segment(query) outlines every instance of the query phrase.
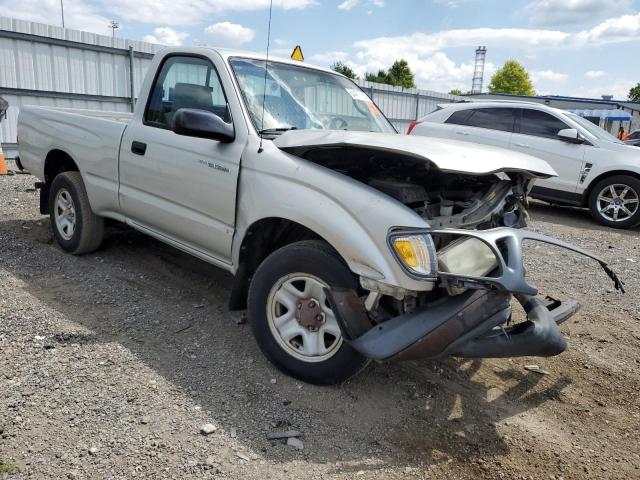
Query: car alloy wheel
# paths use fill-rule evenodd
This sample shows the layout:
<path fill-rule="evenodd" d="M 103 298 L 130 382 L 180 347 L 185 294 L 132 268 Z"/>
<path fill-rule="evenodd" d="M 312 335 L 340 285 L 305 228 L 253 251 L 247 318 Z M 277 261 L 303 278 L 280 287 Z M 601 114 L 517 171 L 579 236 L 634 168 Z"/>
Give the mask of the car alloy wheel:
<path fill-rule="evenodd" d="M 630 186 L 616 183 L 608 185 L 599 192 L 597 198 L 596 206 L 599 213 L 604 219 L 610 222 L 622 222 L 627 220 L 634 216 L 638 210 L 640 199 L 637 192 Z"/>

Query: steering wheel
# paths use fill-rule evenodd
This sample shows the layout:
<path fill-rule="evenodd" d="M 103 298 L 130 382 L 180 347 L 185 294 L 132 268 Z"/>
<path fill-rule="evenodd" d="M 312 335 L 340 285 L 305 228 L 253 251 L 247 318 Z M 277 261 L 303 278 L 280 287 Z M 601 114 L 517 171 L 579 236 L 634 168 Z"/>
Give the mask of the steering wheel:
<path fill-rule="evenodd" d="M 332 116 L 330 121 L 329 124 L 329 129 L 336 130 L 343 130 L 347 128 L 348 127 L 348 123 L 344 118 L 337 116 Z"/>

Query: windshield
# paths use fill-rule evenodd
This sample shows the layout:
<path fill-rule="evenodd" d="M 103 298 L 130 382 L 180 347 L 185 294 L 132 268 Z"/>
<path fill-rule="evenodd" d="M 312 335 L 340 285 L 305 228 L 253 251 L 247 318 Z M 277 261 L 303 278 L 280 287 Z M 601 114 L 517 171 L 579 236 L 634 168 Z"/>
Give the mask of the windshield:
<path fill-rule="evenodd" d="M 311 129 L 348 130 L 396 133 L 392 126 L 366 94 L 351 81 L 339 75 L 299 66 L 269 61 L 266 82 L 266 94 L 265 96 L 265 61 L 241 58 L 232 58 L 230 63 L 238 82 L 246 105 L 254 125 L 259 132 L 274 134 L 291 129 Z M 263 118 L 263 98 L 264 100 L 264 121 Z"/>
<path fill-rule="evenodd" d="M 572 120 L 577 123 L 586 130 L 593 136 L 598 139 L 618 143 L 622 143 L 615 137 L 603 129 L 596 125 L 590 121 L 584 118 L 572 113 L 566 113 L 567 116 Z"/>

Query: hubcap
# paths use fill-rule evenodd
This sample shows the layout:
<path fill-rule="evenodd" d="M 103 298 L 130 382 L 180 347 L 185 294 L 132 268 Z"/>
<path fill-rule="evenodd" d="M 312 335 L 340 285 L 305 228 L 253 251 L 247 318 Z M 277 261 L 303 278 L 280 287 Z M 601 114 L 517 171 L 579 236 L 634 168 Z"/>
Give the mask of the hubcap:
<path fill-rule="evenodd" d="M 69 240 L 72 238 L 75 231 L 76 221 L 76 216 L 75 207 L 70 193 L 65 189 L 60 189 L 56 195 L 54 203 L 54 217 L 57 230 L 64 240 Z"/>
<path fill-rule="evenodd" d="M 343 343 L 339 327 L 332 311 L 329 306 L 323 289 L 328 286 L 323 281 L 313 275 L 302 273 L 294 273 L 281 278 L 272 288 L 267 299 L 267 318 L 271 332 L 280 345 L 289 355 L 306 362 L 320 362 L 326 360 L 335 354 Z"/>
<path fill-rule="evenodd" d="M 600 191 L 597 198 L 597 208 L 600 215 L 605 219 L 612 222 L 621 222 L 629 219 L 636 213 L 639 207 L 639 198 L 638 194 L 632 187 L 622 184 L 611 184 Z"/>

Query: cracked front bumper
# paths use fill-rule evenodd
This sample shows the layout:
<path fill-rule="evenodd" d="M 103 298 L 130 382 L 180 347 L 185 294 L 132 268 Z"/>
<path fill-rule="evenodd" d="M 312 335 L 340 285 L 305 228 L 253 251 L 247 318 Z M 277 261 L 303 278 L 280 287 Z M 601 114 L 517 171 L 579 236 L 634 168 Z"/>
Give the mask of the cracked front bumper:
<path fill-rule="evenodd" d="M 341 328 L 343 336 L 349 345 L 366 357 L 380 361 L 387 361 L 426 358 L 439 358 L 451 355 L 470 358 L 532 356 L 556 356 L 566 349 L 566 341 L 557 326 L 573 315 L 580 307 L 574 299 L 564 302 L 551 299 L 546 302 L 536 297 L 538 289 L 526 282 L 521 243 L 525 240 L 539 241 L 562 247 L 596 260 L 613 281 L 616 288 L 624 292 L 623 284 L 605 261 L 586 251 L 562 241 L 531 231 L 507 228 L 498 228 L 484 231 L 453 230 L 449 229 L 428 231 L 433 235 L 441 234 L 473 237 L 485 242 L 495 254 L 498 262 L 497 275 L 490 277 L 468 277 L 446 272 L 437 272 L 443 283 L 464 289 L 462 294 L 445 297 L 430 304 L 375 325 L 371 321 L 361 299 L 354 290 L 327 289 L 327 296 Z M 514 296 L 527 313 L 527 320 L 512 326 L 508 326 L 511 319 L 511 301 Z"/>

